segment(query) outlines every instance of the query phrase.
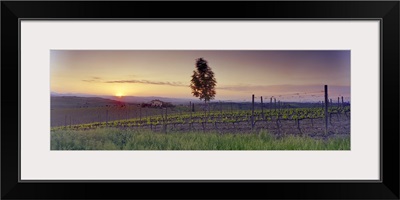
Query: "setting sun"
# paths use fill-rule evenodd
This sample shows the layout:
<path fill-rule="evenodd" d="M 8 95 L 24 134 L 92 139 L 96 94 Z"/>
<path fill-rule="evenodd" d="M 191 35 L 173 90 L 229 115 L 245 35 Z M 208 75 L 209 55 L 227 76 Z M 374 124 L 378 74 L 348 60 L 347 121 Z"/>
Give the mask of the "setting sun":
<path fill-rule="evenodd" d="M 118 92 L 118 94 L 117 92 L 115 96 L 120 97 L 125 96 L 120 92 Z"/>

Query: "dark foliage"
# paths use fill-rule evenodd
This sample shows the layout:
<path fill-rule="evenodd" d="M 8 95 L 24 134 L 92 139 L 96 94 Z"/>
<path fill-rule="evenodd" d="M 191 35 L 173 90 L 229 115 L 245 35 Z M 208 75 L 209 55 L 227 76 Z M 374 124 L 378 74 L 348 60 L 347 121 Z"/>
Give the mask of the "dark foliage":
<path fill-rule="evenodd" d="M 208 65 L 208 62 L 202 58 L 198 58 L 196 61 L 196 69 L 193 73 L 190 86 L 191 87 L 193 96 L 198 97 L 199 97 L 200 100 L 204 100 L 205 102 L 209 101 L 215 97 L 216 93 L 215 87 L 217 82 L 214 76 L 214 72 L 212 70 Z"/>

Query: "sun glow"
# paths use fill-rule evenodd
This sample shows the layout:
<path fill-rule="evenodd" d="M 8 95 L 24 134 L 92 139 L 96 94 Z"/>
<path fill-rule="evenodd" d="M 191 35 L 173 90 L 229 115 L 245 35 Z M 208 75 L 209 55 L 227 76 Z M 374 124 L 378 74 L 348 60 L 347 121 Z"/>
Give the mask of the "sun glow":
<path fill-rule="evenodd" d="M 121 92 L 119 92 L 114 95 L 118 97 L 123 97 L 125 95 Z"/>

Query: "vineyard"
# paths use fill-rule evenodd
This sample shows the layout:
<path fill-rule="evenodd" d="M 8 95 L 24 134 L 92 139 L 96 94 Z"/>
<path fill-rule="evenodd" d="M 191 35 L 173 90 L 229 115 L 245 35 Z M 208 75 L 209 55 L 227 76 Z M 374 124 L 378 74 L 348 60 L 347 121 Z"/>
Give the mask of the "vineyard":
<path fill-rule="evenodd" d="M 200 131 L 205 132 L 214 131 L 222 133 L 235 133 L 248 132 L 254 130 L 265 129 L 272 133 L 279 134 L 305 134 L 322 133 L 325 129 L 325 113 L 323 107 L 295 108 L 271 108 L 269 109 L 262 107 L 256 110 L 223 110 L 222 107 L 208 111 L 197 111 L 193 112 L 188 106 L 179 106 L 174 108 L 150 109 L 143 109 L 138 108 L 135 110 L 130 107 L 109 109 L 99 108 L 86 108 L 85 114 L 81 113 L 81 119 L 93 120 L 93 122 L 77 124 L 68 123 L 68 117 L 65 117 L 65 124 L 62 126 L 53 126 L 51 130 L 85 130 L 103 128 L 107 127 L 125 129 L 142 129 L 166 133 L 173 131 L 176 132 Z M 328 120 L 329 118 L 328 130 L 330 133 L 343 134 L 348 134 L 350 130 L 350 105 L 343 106 L 330 107 L 328 111 Z M 103 113 L 107 113 L 105 117 L 95 113 Z M 93 114 L 88 114 L 91 110 Z"/>
<path fill-rule="evenodd" d="M 142 104 L 126 103 L 103 99 L 65 98 L 54 99 L 51 109 L 51 150 L 58 150 L 197 150 L 245 150 L 256 149 L 283 150 L 287 149 L 302 150 L 326 150 L 330 149 L 343 150 L 350 150 L 350 103 L 344 101 L 335 103 L 331 100 L 322 102 L 283 102 L 270 98 L 268 103 L 264 103 L 262 98 L 256 104 L 254 94 L 251 102 L 222 102 L 177 104 L 164 107 L 156 107 Z"/>

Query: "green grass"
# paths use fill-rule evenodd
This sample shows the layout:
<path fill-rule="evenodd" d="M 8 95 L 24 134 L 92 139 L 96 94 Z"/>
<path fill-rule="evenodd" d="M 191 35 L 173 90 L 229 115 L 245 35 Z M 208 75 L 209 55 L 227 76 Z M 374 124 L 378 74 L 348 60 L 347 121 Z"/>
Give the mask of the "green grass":
<path fill-rule="evenodd" d="M 286 136 L 279 139 L 265 131 L 260 131 L 259 133 L 247 134 L 225 134 L 196 132 L 182 133 L 171 133 L 165 134 L 142 130 L 122 130 L 114 128 L 104 128 L 84 131 L 76 130 L 57 130 L 51 132 L 51 149 L 54 150 L 350 150 L 350 137 L 342 138 L 337 138 L 325 140 L 299 136 Z"/>

